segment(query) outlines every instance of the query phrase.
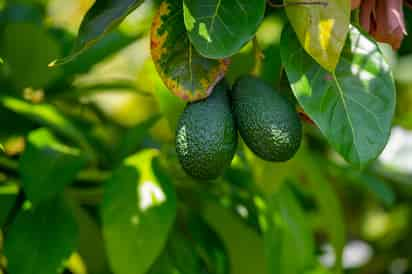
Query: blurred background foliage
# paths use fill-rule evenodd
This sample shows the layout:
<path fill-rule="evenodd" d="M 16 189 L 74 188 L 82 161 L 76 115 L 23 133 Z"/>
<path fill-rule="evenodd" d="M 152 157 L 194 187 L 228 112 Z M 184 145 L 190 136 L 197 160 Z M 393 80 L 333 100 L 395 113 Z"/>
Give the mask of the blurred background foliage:
<path fill-rule="evenodd" d="M 112 273 L 102 234 L 102 219 L 100 211 L 104 189 L 103 184 L 122 160 L 136 152 L 154 148 L 160 151 L 160 164 L 176 189 L 177 218 L 165 248 L 149 273 L 230 273 L 234 274 L 269 273 L 266 267 L 286 273 L 329 273 L 334 265 L 342 264 L 344 273 L 376 274 L 381 273 L 404 274 L 412 272 L 412 36 L 407 36 L 400 51 L 394 54 L 388 46 L 381 46 L 392 66 L 397 85 L 398 103 L 390 142 L 378 160 L 363 171 L 351 169 L 328 145 L 315 126 L 305 122 L 305 139 L 297 157 L 285 164 L 268 163 L 258 159 L 244 146 L 240 147 L 231 167 L 220 180 L 206 184 L 193 181 L 179 167 L 174 150 L 174 130 L 184 104 L 164 87 L 155 70 L 150 57 L 149 32 L 152 17 L 158 5 L 157 1 L 147 1 L 127 18 L 120 27 L 71 63 L 52 69 L 48 68 L 49 63 L 70 53 L 81 19 L 93 2 L 89 0 L 0 0 L 0 141 L 2 145 L 0 159 L 0 273 L 4 274 L 16 259 L 5 258 L 3 251 L 3 238 L 19 238 L 19 247 L 8 252 L 18 257 L 19 264 L 25 265 L 34 260 L 33 266 L 40 266 L 29 273 L 51 273 L 46 257 L 56 254 L 44 254 L 34 259 L 27 258 L 35 244 L 29 241 L 39 241 L 45 246 L 59 236 L 49 232 L 66 222 L 78 227 L 74 249 L 55 251 L 68 253 L 68 260 L 59 269 L 65 273 L 86 274 L 101 274 Z M 227 78 L 230 84 L 240 75 L 254 71 L 286 96 L 291 94 L 280 64 L 279 43 L 281 30 L 286 19 L 281 9 L 270 9 L 257 34 L 257 42 L 246 45 L 242 51 L 233 57 Z M 33 239 L 10 227 L 19 222 L 29 222 L 20 215 L 40 198 L 63 191 L 71 212 L 54 211 L 62 207 L 61 201 L 54 202 L 55 208 L 38 207 L 32 218 L 49 214 L 60 217 L 53 223 L 25 223 L 34 230 L 45 231 L 44 238 Z M 412 11 L 405 10 L 408 29 L 412 33 Z M 53 155 L 54 166 L 48 169 L 47 163 Z M 50 154 L 38 154 L 46 146 Z M 46 183 L 51 181 L 55 182 L 51 188 Z"/>

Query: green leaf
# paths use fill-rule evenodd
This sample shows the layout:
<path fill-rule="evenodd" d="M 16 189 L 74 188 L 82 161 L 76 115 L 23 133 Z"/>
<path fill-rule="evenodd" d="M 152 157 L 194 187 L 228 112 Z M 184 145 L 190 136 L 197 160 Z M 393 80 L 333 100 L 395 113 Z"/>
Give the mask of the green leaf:
<path fill-rule="evenodd" d="M 154 115 L 154 116 L 140 123 L 132 128 L 128 129 L 124 136 L 122 138 L 117 149 L 116 148 L 117 159 L 120 161 L 125 157 L 131 154 L 137 150 L 143 139 L 149 132 L 148 131 L 160 120 L 160 115 Z"/>
<path fill-rule="evenodd" d="M 83 19 L 79 29 L 77 40 L 73 50 L 73 53 L 67 57 L 56 61 L 50 64 L 49 66 L 61 65 L 71 61 L 86 50 L 94 45 L 120 24 L 126 16 L 138 7 L 139 7 L 143 0 L 99 0 L 94 2 L 94 3 Z"/>
<path fill-rule="evenodd" d="M 75 178 L 77 174 L 86 164 L 86 159 L 78 149 L 72 148 L 62 144 L 46 129 L 38 129 L 29 134 L 26 148 L 20 159 L 20 164 L 19 169 L 21 177 L 23 188 L 29 200 L 35 204 L 40 201 L 48 199 L 63 191 L 65 186 L 72 182 Z"/>
<path fill-rule="evenodd" d="M 172 93 L 186 101 L 194 101 L 202 99 L 210 95 L 214 87 L 217 83 L 224 75 L 227 69 L 228 64 L 227 60 L 214 60 L 205 58 L 198 54 L 191 44 L 187 36 L 183 20 L 182 0 L 164 0 L 160 6 L 158 12 L 153 21 L 151 33 L 151 53 L 153 61 L 159 74 L 165 85 Z"/>
<path fill-rule="evenodd" d="M 363 166 L 376 158 L 384 148 L 390 135 L 391 124 L 395 108 L 395 88 L 390 68 L 379 50 L 377 44 L 362 33 L 356 27 L 351 27 L 348 41 L 335 72 L 331 74 L 318 65 L 301 47 L 291 28 L 287 28 L 282 35 L 281 51 L 282 61 L 287 73 L 288 78 L 294 93 L 304 110 L 318 126 L 329 142 L 349 163 L 359 166 Z"/>
<path fill-rule="evenodd" d="M 264 251 L 264 244 L 260 235 L 243 222 L 242 219 L 233 214 L 230 209 L 226 209 L 213 202 L 207 202 L 204 208 L 204 216 L 206 220 L 222 239 L 227 249 L 231 262 L 230 269 L 232 274 L 247 274 L 254 273 L 265 274 L 269 273 L 266 269 L 267 262 Z"/>
<path fill-rule="evenodd" d="M 190 39 L 196 49 L 201 55 L 211 58 L 225 58 L 233 55 L 239 51 L 247 42 L 253 38 L 264 16 L 266 3 L 266 0 L 257 0 L 253 1 L 243 0 L 184 0 L 184 19 L 186 28 Z"/>
<path fill-rule="evenodd" d="M 315 262 L 315 253 L 313 236 L 308 224 L 305 220 L 305 215 L 301 207 L 286 183 L 283 183 L 280 189 L 269 198 L 267 211 L 268 217 L 267 226 L 264 230 L 265 245 L 267 260 L 269 263 L 269 273 L 282 273 L 299 274 L 309 269 Z"/>
<path fill-rule="evenodd" d="M 313 196 L 316 201 L 322 221 L 324 231 L 326 231 L 330 241 L 335 250 L 336 258 L 335 266 L 338 273 L 341 273 L 343 249 L 345 244 L 345 226 L 342 207 L 336 192 L 332 187 L 320 165 L 321 159 L 317 158 L 317 156 L 313 154 L 305 154 L 301 165 L 305 170 L 305 177 L 310 186 L 309 188 L 312 192 Z"/>
<path fill-rule="evenodd" d="M 360 172 L 356 170 L 345 169 L 342 171 L 346 177 L 354 181 L 361 186 L 368 190 L 373 194 L 387 206 L 392 206 L 395 201 L 395 193 L 391 187 L 387 183 L 376 176 L 369 174 L 365 172 Z"/>
<path fill-rule="evenodd" d="M 170 229 L 174 221 L 176 212 L 176 199 L 173 187 L 161 170 L 157 159 L 158 151 L 154 150 L 147 150 L 126 159 L 122 165 L 114 171 L 113 175 L 106 184 L 102 208 L 103 224 L 103 233 L 109 258 L 113 271 L 117 274 L 141 274 L 146 273 L 164 247 Z"/>
<path fill-rule="evenodd" d="M 29 209 L 24 209 L 19 213 L 6 236 L 5 243 L 5 252 L 8 262 L 8 272 L 15 274 L 36 274 L 40 272 L 43 274 L 51 274 L 62 273 L 64 264 L 74 250 L 77 239 L 77 228 L 73 216 L 61 197 L 43 202 L 37 206 Z"/>
<path fill-rule="evenodd" d="M 78 204 L 73 202 L 71 203 L 73 214 L 78 226 L 79 234 L 79 243 L 77 249 L 78 252 L 86 266 L 88 273 L 110 273 L 110 270 L 105 250 L 103 238 L 100 226 L 89 213 Z"/>
<path fill-rule="evenodd" d="M 9 183 L 11 184 L 4 184 L 0 186 L 0 228 L 3 226 L 8 216 L 16 201 L 17 196 L 18 192 L 18 188 L 17 184 Z"/>
<path fill-rule="evenodd" d="M 30 88 L 43 88 L 55 80 L 60 74 L 61 70 L 50 70 L 47 65 L 55 58 L 60 56 L 60 47 L 56 40 L 51 36 L 39 25 L 27 23 L 14 23 L 6 25 L 3 35 L 0 35 L 1 44 L 0 47 L 0 52 L 2 56 L 7 62 L 7 66 L 10 71 L 10 77 L 15 87 L 19 89 Z"/>
<path fill-rule="evenodd" d="M 69 120 L 58 111 L 54 106 L 47 104 L 31 104 L 25 101 L 16 98 L 5 96 L 0 96 L 0 105 L 1 105 L 10 110 L 25 117 L 26 118 L 35 122 L 43 126 L 49 127 L 59 134 L 75 142 L 88 152 L 92 151 L 88 143 L 86 138 L 80 130 Z"/>
<path fill-rule="evenodd" d="M 350 8 L 350 1 L 346 0 L 329 0 L 323 1 L 326 5 L 315 4 L 309 5 L 299 4 L 294 4 L 295 0 L 285 0 L 285 8 L 290 22 L 294 29 L 301 44 L 306 51 L 310 55 L 324 68 L 329 71 L 334 71 L 337 64 L 338 64 L 341 52 L 345 44 L 347 34 L 349 30 L 350 18 L 351 11 Z"/>

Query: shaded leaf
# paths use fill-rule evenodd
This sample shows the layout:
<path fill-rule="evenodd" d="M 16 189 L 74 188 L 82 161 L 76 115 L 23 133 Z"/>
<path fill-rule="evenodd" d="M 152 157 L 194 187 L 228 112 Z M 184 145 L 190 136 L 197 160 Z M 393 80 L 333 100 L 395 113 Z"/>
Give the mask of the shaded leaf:
<path fill-rule="evenodd" d="M 0 35 L 1 39 L 0 52 L 5 61 L 10 72 L 10 77 L 14 84 L 18 89 L 31 88 L 43 88 L 49 84 L 58 77 L 61 72 L 60 70 L 50 70 L 47 66 L 53 59 L 60 56 L 60 47 L 56 40 L 51 36 L 39 25 L 27 23 L 15 23 L 13 24 L 8 24 L 5 28 L 3 35 Z"/>
<path fill-rule="evenodd" d="M 64 264 L 74 250 L 77 238 L 77 228 L 73 217 L 64 200 L 59 197 L 55 199 L 44 201 L 36 207 L 28 209 L 24 209 L 20 212 L 11 226 L 6 236 L 5 243 L 5 252 L 8 262 L 8 269 L 10 273 L 17 274 L 38 274 L 40 269 L 42 274 L 51 274 L 62 273 Z"/>
<path fill-rule="evenodd" d="M 9 184 L 2 184 L 0 187 L 0 228 L 3 226 L 8 216 L 10 211 L 13 207 L 16 201 L 17 196 L 18 192 L 18 186 L 15 184 L 11 183 Z"/>
<path fill-rule="evenodd" d="M 26 148 L 20 159 L 19 169 L 21 177 L 23 188 L 29 200 L 34 203 L 51 198 L 64 190 L 64 187 L 73 181 L 78 173 L 86 164 L 86 159 L 82 154 L 80 150 L 63 145 L 46 129 L 38 129 L 29 134 Z"/>
<path fill-rule="evenodd" d="M 268 197 L 267 209 L 268 219 L 266 228 L 263 228 L 264 232 L 265 245 L 267 260 L 269 263 L 269 273 L 293 273 L 297 274 L 302 273 L 306 270 L 310 269 L 315 262 L 315 255 L 314 240 L 305 217 L 303 210 L 286 183 L 283 183 L 280 189 L 270 197 Z"/>
<path fill-rule="evenodd" d="M 127 274 L 131 273 L 140 274 L 146 273 L 164 247 L 170 229 L 174 221 L 176 212 L 176 199 L 173 187 L 168 179 L 161 170 L 157 160 L 158 150 L 146 150 L 126 159 L 122 165 L 116 170 L 106 184 L 104 199 L 102 207 L 103 223 L 103 233 L 110 263 L 114 272 L 118 274 Z"/>
<path fill-rule="evenodd" d="M 335 266 L 339 274 L 341 271 L 343 250 L 345 243 L 345 228 L 343 212 L 340 201 L 335 190 L 332 187 L 330 183 L 325 176 L 325 174 L 317 163 L 322 161 L 312 154 L 310 155 L 305 154 L 303 160 L 302 165 L 305 169 L 306 180 L 305 182 L 310 184 L 310 188 L 312 192 L 313 196 L 316 201 L 322 221 L 323 227 L 327 234 L 331 243 L 334 248 L 336 256 L 336 262 Z"/>
<path fill-rule="evenodd" d="M 176 95 L 186 101 L 194 101 L 202 99 L 206 97 L 210 94 L 217 83 L 224 75 L 227 69 L 228 60 L 215 60 L 204 58 L 198 54 L 191 44 L 187 36 L 183 20 L 182 0 L 164 0 L 160 6 L 158 12 L 153 21 L 151 33 L 151 53 L 153 61 L 160 76 L 168 89 Z"/>
<path fill-rule="evenodd" d="M 150 129 L 156 124 L 160 118 L 160 115 L 156 115 L 127 130 L 125 134 L 122 138 L 117 149 L 116 150 L 117 158 L 120 162 L 120 160 L 136 151 L 143 140 L 144 137 L 148 134 Z"/>
<path fill-rule="evenodd" d="M 350 8 L 350 1 L 346 0 L 330 0 L 324 1 L 325 5 L 316 4 L 308 5 L 288 5 L 286 4 L 296 2 L 293 0 L 285 0 L 285 8 L 290 22 L 294 29 L 301 44 L 306 51 L 310 55 L 324 68 L 329 71 L 334 71 L 335 68 L 339 61 L 340 55 L 345 43 L 347 34 L 349 29 L 351 9 Z"/>
<path fill-rule="evenodd" d="M 28 119 L 33 121 L 43 126 L 49 127 L 58 133 L 67 138 L 75 142 L 84 148 L 89 153 L 91 149 L 87 141 L 87 140 L 81 131 L 69 120 L 58 111 L 54 106 L 47 104 L 31 104 L 22 100 L 12 97 L 4 96 L 0 98 L 0 104 L 6 108 L 14 112 L 23 116 Z"/>
<path fill-rule="evenodd" d="M 138 7 L 139 7 L 143 0 L 97 0 L 85 15 L 80 26 L 76 43 L 73 50 L 73 53 L 67 57 L 50 64 L 49 66 L 60 65 L 71 61 L 84 51 L 94 45 L 120 24 L 126 16 Z"/>
<path fill-rule="evenodd" d="M 198 52 L 205 57 L 214 58 L 225 58 L 231 56 L 239 51 L 247 42 L 253 38 L 264 16 L 266 3 L 266 0 L 257 0 L 253 1 L 243 0 L 184 0 L 184 16 L 186 28 L 191 41 Z"/>
<path fill-rule="evenodd" d="M 318 126 L 329 142 L 349 163 L 359 166 L 363 166 L 377 157 L 385 146 L 389 137 L 391 125 L 395 107 L 395 88 L 389 65 L 385 61 L 375 42 L 364 35 L 355 27 L 351 27 L 348 43 L 344 50 L 340 61 L 335 72 L 331 74 L 318 65 L 301 47 L 290 26 L 284 32 L 282 36 L 281 50 L 282 60 L 286 70 L 288 78 L 294 93 L 304 110 Z"/>
<path fill-rule="evenodd" d="M 255 273 L 264 274 L 269 273 L 266 268 L 267 262 L 264 251 L 264 244 L 261 237 L 252 229 L 247 225 L 243 223 L 242 219 L 233 214 L 230 209 L 226 209 L 212 202 L 207 202 L 204 209 L 204 216 L 206 220 L 222 239 L 227 249 L 230 259 L 231 274 L 246 274 Z"/>

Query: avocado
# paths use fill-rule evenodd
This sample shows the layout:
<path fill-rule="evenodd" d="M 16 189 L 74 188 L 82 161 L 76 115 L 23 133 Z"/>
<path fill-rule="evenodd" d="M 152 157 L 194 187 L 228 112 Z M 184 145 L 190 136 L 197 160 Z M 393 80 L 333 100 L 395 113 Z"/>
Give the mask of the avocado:
<path fill-rule="evenodd" d="M 246 144 L 256 155 L 265 160 L 279 162 L 286 161 L 292 158 L 297 151 L 300 145 L 302 137 L 302 126 L 298 114 L 290 102 L 260 79 L 250 76 L 243 76 L 237 82 L 231 94 L 233 110 L 236 119 L 236 123 L 240 134 Z"/>
<path fill-rule="evenodd" d="M 231 109 L 230 100 L 227 93 L 228 87 L 222 80 L 214 89 L 212 94 L 206 99 L 188 104 L 179 119 L 176 135 L 176 152 L 181 165 L 186 172 L 191 176 L 197 179 L 206 180 L 210 180 L 218 178 L 230 164 L 233 158 L 237 145 L 237 131 Z"/>

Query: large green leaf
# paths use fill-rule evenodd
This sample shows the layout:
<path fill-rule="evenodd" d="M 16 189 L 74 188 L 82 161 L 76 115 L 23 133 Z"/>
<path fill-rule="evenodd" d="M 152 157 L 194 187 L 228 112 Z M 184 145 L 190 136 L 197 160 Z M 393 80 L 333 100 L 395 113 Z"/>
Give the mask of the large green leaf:
<path fill-rule="evenodd" d="M 285 8 L 290 22 L 294 29 L 303 48 L 323 67 L 329 71 L 333 71 L 338 63 L 341 52 L 344 46 L 350 23 L 350 1 L 346 0 L 326 0 L 324 5 L 316 3 L 310 5 L 298 4 L 293 0 L 285 0 Z"/>
<path fill-rule="evenodd" d="M 306 181 L 309 185 L 318 208 L 322 224 L 322 228 L 327 234 L 330 242 L 334 248 L 336 256 L 336 260 L 335 267 L 338 273 L 341 273 L 343 249 L 345 244 L 345 228 L 343 212 L 340 201 L 335 190 L 333 188 L 328 180 L 325 176 L 325 173 L 319 164 L 322 160 L 313 154 L 304 154 L 301 165 L 305 170 L 305 175 Z"/>
<path fill-rule="evenodd" d="M 138 7 L 139 7 L 143 0 L 96 0 L 95 2 L 83 19 L 78 33 L 78 37 L 72 53 L 71 55 L 54 63 L 49 65 L 63 64 L 71 61 L 85 50 L 93 46 L 121 23 L 125 17 Z"/>
<path fill-rule="evenodd" d="M 264 16 L 266 1 L 262 0 L 248 1 L 250 0 L 184 0 L 184 16 L 186 28 L 191 41 L 198 52 L 202 55 L 211 58 L 225 58 L 231 56 L 239 51 L 247 42 L 253 38 Z"/>
<path fill-rule="evenodd" d="M 40 272 L 43 274 L 55 274 L 62 273 L 64 264 L 74 250 L 77 238 L 77 228 L 75 222 L 71 213 L 64 201 L 60 197 L 50 200 L 44 201 L 36 207 L 28 209 L 24 209 L 19 213 L 6 236 L 5 243 L 5 252 L 8 262 L 8 269 L 9 273 L 18 274 L 36 274 Z"/>
<path fill-rule="evenodd" d="M 38 129 L 29 134 L 26 148 L 20 159 L 20 172 L 23 188 L 29 200 L 34 203 L 50 198 L 63 191 L 65 186 L 73 181 L 77 174 L 86 163 L 86 159 L 82 154 L 80 150 L 63 145 L 46 129 Z"/>
<path fill-rule="evenodd" d="M 287 28 L 282 35 L 281 51 L 282 61 L 292 88 L 295 95 L 307 114 L 311 117 L 331 144 L 348 162 L 358 166 L 363 166 L 378 156 L 382 151 L 388 140 L 395 107 L 395 88 L 390 69 L 376 43 L 363 34 L 356 27 L 351 27 L 348 41 L 336 70 L 331 74 L 316 63 L 301 47 L 296 36 L 291 28 Z"/>
<path fill-rule="evenodd" d="M 245 224 L 241 218 L 239 218 L 229 209 L 224 208 L 213 202 L 209 202 L 205 205 L 204 214 L 206 220 L 222 239 L 227 249 L 231 263 L 231 269 L 230 273 L 235 274 L 247 274 L 254 273 L 265 274 L 269 273 L 266 268 L 267 262 L 264 251 L 264 244 L 262 239 L 258 233 Z"/>
<path fill-rule="evenodd" d="M 315 261 L 315 253 L 313 236 L 305 219 L 305 215 L 301 207 L 285 182 L 278 191 L 268 198 L 267 209 L 268 220 L 266 224 L 268 226 L 263 228 L 264 232 L 266 256 L 269 263 L 269 273 L 280 273 L 299 274 L 311 268 Z"/>
<path fill-rule="evenodd" d="M 153 21 L 151 33 L 151 54 L 157 70 L 165 85 L 169 89 L 176 95 L 187 101 L 194 101 L 202 99 L 208 96 L 212 91 L 217 82 L 224 76 L 227 68 L 227 60 L 214 60 L 205 58 L 198 54 L 191 44 L 187 36 L 183 20 L 183 15 L 182 0 L 166 0 L 161 3 L 158 12 Z"/>
<path fill-rule="evenodd" d="M 147 150 L 128 158 L 124 162 L 113 174 L 106 186 L 102 208 L 103 222 L 103 234 L 105 239 L 108 255 L 113 271 L 117 274 L 141 274 L 146 273 L 164 247 L 170 229 L 174 221 L 176 212 L 176 200 L 173 187 L 161 170 L 156 156 L 159 152 L 155 150 Z"/>

